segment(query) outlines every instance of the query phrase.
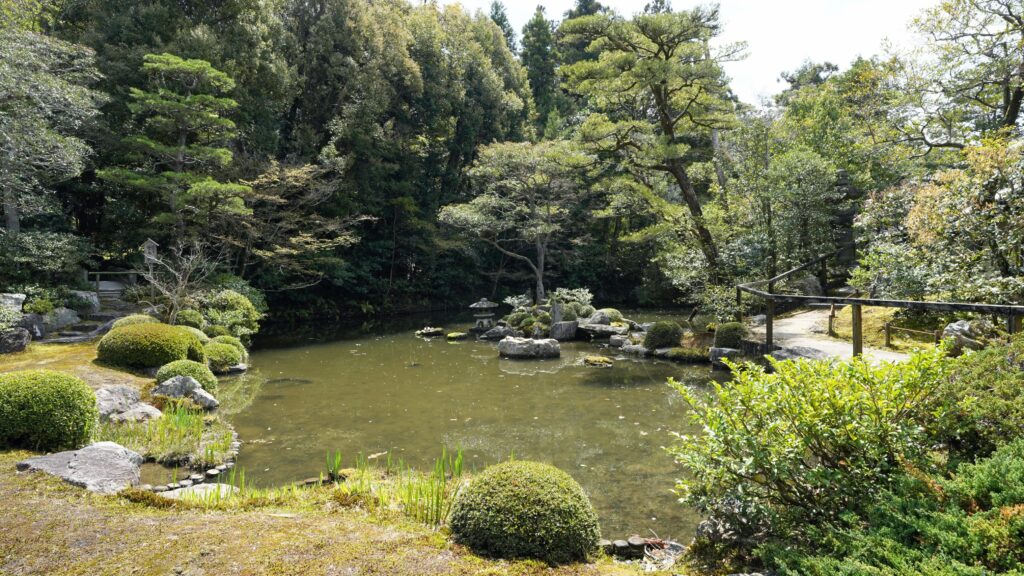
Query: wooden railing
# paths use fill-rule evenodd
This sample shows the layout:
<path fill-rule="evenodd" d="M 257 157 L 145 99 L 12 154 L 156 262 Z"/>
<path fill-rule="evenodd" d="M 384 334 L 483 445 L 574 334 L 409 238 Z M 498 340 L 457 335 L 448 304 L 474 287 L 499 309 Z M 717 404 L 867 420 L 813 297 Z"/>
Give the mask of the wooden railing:
<path fill-rule="evenodd" d="M 1024 317 L 1024 306 L 1018 305 L 899 300 L 868 298 L 787 294 L 775 293 L 776 284 L 798 272 L 819 264 L 824 266 L 829 259 L 852 247 L 847 245 L 769 279 L 737 285 L 736 290 L 738 310 L 742 310 L 744 293 L 758 297 L 766 301 L 765 324 L 765 352 L 774 351 L 773 323 L 777 303 L 789 303 L 806 306 L 815 304 L 832 305 L 850 305 L 852 313 L 853 355 L 863 354 L 863 333 L 862 306 L 868 306 L 898 308 L 923 311 L 966 312 L 989 314 L 1005 318 L 1008 330 L 1011 334 L 1017 331 L 1018 319 Z M 765 285 L 766 290 L 758 289 Z"/>

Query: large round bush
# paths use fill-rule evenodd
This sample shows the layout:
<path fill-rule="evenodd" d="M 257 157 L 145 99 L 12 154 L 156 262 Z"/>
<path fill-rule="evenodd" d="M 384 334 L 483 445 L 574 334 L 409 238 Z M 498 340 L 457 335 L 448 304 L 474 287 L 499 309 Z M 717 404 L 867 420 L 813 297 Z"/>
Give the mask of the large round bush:
<path fill-rule="evenodd" d="M 207 300 L 206 305 L 203 310 L 203 314 L 209 324 L 225 326 L 231 335 L 241 338 L 247 338 L 258 331 L 261 315 L 248 298 L 241 294 L 232 290 L 222 290 Z"/>
<path fill-rule="evenodd" d="M 586 495 L 579 484 L 567 474 L 549 465 L 525 461 L 513 461 L 489 467 L 461 491 L 454 502 L 450 525 L 455 539 L 479 552 L 507 558 L 536 558 L 553 564 L 586 560 L 595 547 L 600 534 L 597 517 Z"/>
<path fill-rule="evenodd" d="M 231 345 L 220 342 L 211 342 L 205 346 L 205 353 L 211 369 L 215 373 L 221 373 L 226 372 L 233 366 L 240 364 L 242 361 L 242 355 L 237 348 Z"/>
<path fill-rule="evenodd" d="M 683 329 L 678 323 L 669 321 L 658 321 L 653 324 L 647 332 L 644 341 L 644 347 L 650 350 L 654 350 L 662 348 L 675 348 L 680 345 L 680 341 L 683 335 Z"/>
<path fill-rule="evenodd" d="M 237 349 L 241 355 L 243 362 L 248 358 L 248 352 L 245 346 L 239 339 L 232 336 L 223 335 L 212 338 L 211 342 L 231 345 Z"/>
<path fill-rule="evenodd" d="M 98 417 L 95 395 L 89 386 L 79 378 L 59 372 L 44 370 L 32 370 L 0 374 L 0 444 L 16 445 L 38 450 L 49 451 L 76 448 L 86 443 L 90 439 Z"/>
<path fill-rule="evenodd" d="M 714 346 L 722 348 L 732 348 L 737 349 L 741 347 L 743 339 L 747 336 L 747 330 L 744 324 L 737 322 L 729 322 L 718 325 L 715 334 Z"/>
<path fill-rule="evenodd" d="M 205 320 L 200 312 L 194 309 L 182 309 L 177 314 L 175 320 L 175 324 L 183 326 L 187 326 L 199 329 L 204 328 Z"/>
<path fill-rule="evenodd" d="M 218 386 L 218 380 L 211 370 L 205 364 L 189 360 L 177 360 L 164 365 L 160 367 L 156 374 L 156 382 L 160 384 L 171 378 L 178 376 L 188 376 L 193 378 L 202 385 L 204 389 L 212 393 L 216 391 Z"/>
<path fill-rule="evenodd" d="M 114 329 L 132 325 L 143 324 L 148 324 L 159 323 L 159 320 L 151 316 L 144 314 L 134 314 L 117 319 L 112 326 L 112 329 Z"/>
<path fill-rule="evenodd" d="M 102 338 L 98 346 L 98 360 L 115 365 L 147 368 L 160 366 L 176 360 L 188 359 L 200 362 L 206 361 L 202 343 L 193 335 L 177 327 L 159 323 L 130 325 L 114 329 Z"/>
<path fill-rule="evenodd" d="M 207 343 L 211 340 L 210 336 L 209 336 L 199 329 L 191 326 L 181 325 L 176 325 L 177 328 L 195 336 L 201 343 L 205 345 Z"/>

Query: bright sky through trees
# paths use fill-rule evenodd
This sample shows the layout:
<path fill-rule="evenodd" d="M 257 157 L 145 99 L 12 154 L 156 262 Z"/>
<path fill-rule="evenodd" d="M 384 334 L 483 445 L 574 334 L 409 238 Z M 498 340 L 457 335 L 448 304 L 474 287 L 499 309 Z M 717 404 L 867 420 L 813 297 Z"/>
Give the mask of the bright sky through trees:
<path fill-rule="evenodd" d="M 844 69 L 857 55 L 868 56 L 878 53 L 884 40 L 888 39 L 898 46 L 910 46 L 917 40 L 907 29 L 907 23 L 923 9 L 935 3 L 930 0 L 719 0 L 725 30 L 721 38 L 724 42 L 743 41 L 748 43 L 748 59 L 727 65 L 726 70 L 733 79 L 732 86 L 744 101 L 754 103 L 783 89 L 787 85 L 778 79 L 781 72 L 796 69 L 805 59 L 834 62 Z M 545 6 L 549 19 L 560 20 L 565 12 L 573 6 L 575 0 L 542 0 L 536 1 L 506 0 L 505 5 L 511 22 L 518 35 L 538 4 Z M 603 0 L 602 4 L 609 6 L 626 16 L 642 10 L 646 0 Z M 492 0 L 442 0 L 445 4 L 459 2 L 471 12 L 480 9 L 487 13 Z M 681 9 L 709 3 L 695 0 L 673 0 L 672 8 Z"/>

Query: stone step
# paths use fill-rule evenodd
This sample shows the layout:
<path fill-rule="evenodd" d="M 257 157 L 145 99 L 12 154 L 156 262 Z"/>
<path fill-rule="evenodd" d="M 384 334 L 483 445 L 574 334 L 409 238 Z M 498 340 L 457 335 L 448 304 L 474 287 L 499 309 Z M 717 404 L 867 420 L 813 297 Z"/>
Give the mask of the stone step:
<path fill-rule="evenodd" d="M 87 314 L 82 318 L 85 320 L 100 323 L 104 323 L 121 317 L 124 315 L 114 312 L 99 312 L 97 313 Z"/>

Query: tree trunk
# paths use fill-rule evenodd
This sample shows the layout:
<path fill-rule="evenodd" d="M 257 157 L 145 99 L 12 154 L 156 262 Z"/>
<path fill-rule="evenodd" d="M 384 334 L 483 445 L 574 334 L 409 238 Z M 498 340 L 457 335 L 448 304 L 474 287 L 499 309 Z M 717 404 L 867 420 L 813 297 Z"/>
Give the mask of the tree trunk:
<path fill-rule="evenodd" d="M 683 198 L 690 212 L 694 231 L 710 272 L 710 283 L 717 283 L 722 273 L 718 268 L 718 250 L 713 238 L 705 223 L 702 209 L 695 189 L 681 160 L 677 158 L 671 158 L 666 163 L 669 172 L 675 179 L 681 190 Z"/>
<path fill-rule="evenodd" d="M 729 209 L 729 205 L 727 189 L 727 179 L 722 165 L 720 135 L 719 129 L 712 129 L 711 137 L 713 156 L 713 163 L 717 180 L 720 190 L 722 207 L 728 218 Z"/>
<path fill-rule="evenodd" d="M 20 223 L 17 198 L 13 192 L 9 191 L 4 196 L 3 206 L 5 218 L 5 226 L 8 232 L 16 235 L 20 230 Z"/>
<path fill-rule="evenodd" d="M 536 304 L 540 305 L 546 298 L 546 294 L 544 284 L 544 272 L 546 253 L 546 243 L 538 239 L 536 242 L 537 258 L 537 264 L 535 268 L 536 284 Z"/>

